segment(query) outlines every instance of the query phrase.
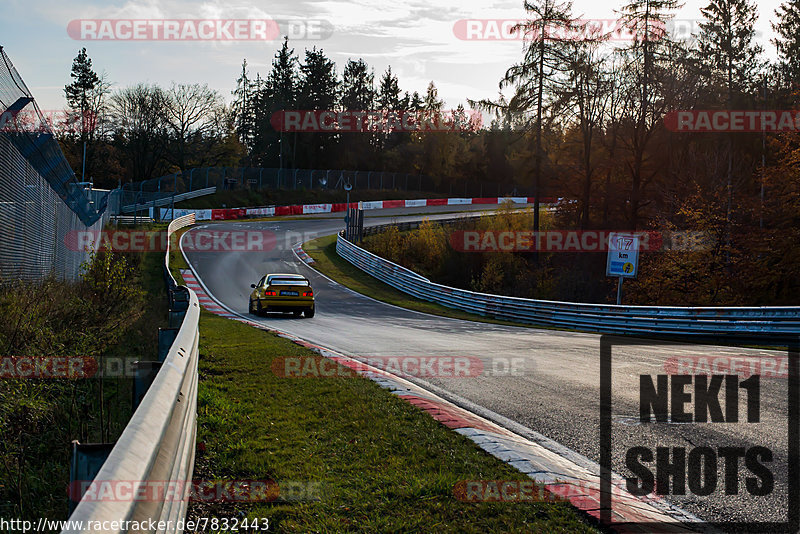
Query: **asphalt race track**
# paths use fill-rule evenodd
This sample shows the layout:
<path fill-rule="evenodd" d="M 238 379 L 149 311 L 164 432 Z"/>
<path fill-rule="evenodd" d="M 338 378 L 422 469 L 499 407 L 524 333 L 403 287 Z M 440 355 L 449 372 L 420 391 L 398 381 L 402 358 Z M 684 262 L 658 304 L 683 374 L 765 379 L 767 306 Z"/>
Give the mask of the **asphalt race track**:
<path fill-rule="evenodd" d="M 470 356 L 482 359 L 484 372 L 478 377 L 416 379 L 417 383 L 434 385 L 454 400 L 464 399 L 556 441 L 595 462 L 599 461 L 600 335 L 506 326 L 444 318 L 405 310 L 364 297 L 326 279 L 294 257 L 292 245 L 338 231 L 344 226 L 341 218 L 310 217 L 301 220 L 213 223 L 214 230 L 267 230 L 275 233 L 277 246 L 267 252 L 186 252 L 187 259 L 210 294 L 232 311 L 248 315 L 250 319 L 332 349 L 358 357 L 381 356 Z M 782 354 L 763 350 L 714 347 L 639 346 L 614 348 L 612 365 L 613 443 L 614 470 L 626 477 L 625 456 L 630 447 L 685 447 L 688 453 L 696 447 L 768 447 L 774 454 L 772 462 L 762 462 L 774 476 L 774 489 L 768 496 L 750 496 L 746 489 L 746 478 L 754 476 L 739 458 L 737 494 L 725 495 L 724 460 L 718 457 L 716 489 L 708 496 L 694 496 L 689 489 L 700 476 L 688 474 L 686 496 L 669 495 L 668 500 L 706 521 L 785 521 L 787 505 L 787 378 L 761 378 L 760 423 L 747 423 L 746 390 L 739 388 L 739 422 L 639 424 L 639 375 L 664 374 L 668 358 L 692 356 L 725 357 L 774 357 Z M 300 272 L 309 278 L 315 291 L 317 311 L 313 319 L 298 319 L 277 315 L 261 318 L 247 314 L 250 285 L 268 272 Z M 417 219 L 421 216 L 376 217 L 410 210 L 365 211 L 366 225 Z M 436 208 L 412 208 L 413 213 L 455 211 L 455 205 Z M 694 388 L 688 385 L 685 392 L 694 394 Z M 728 392 L 723 384 L 720 399 Z M 647 465 L 655 472 L 655 461 Z M 513 363 L 517 371 L 508 371 Z"/>

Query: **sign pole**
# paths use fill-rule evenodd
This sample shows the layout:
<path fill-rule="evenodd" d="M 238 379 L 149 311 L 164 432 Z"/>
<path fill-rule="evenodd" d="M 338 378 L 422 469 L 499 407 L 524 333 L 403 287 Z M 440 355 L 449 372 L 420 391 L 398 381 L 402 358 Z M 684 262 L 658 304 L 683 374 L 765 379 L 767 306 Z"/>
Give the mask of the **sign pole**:
<path fill-rule="evenodd" d="M 639 242 L 640 236 L 634 233 L 626 234 L 613 232 L 609 235 L 608 242 L 608 253 L 606 269 L 606 275 L 610 277 L 614 276 L 618 277 L 618 283 L 616 304 L 621 306 L 622 298 L 623 279 L 627 277 L 634 278 L 637 276 L 639 251 Z"/>

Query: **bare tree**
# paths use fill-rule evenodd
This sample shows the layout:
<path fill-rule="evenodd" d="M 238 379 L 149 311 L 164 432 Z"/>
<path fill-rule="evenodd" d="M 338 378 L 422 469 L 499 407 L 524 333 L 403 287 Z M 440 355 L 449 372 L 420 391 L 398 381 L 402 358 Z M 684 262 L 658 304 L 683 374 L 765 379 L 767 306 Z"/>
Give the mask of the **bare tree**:
<path fill-rule="evenodd" d="M 115 140 L 128 163 L 129 180 L 136 181 L 149 179 L 155 176 L 166 150 L 167 124 L 165 120 L 168 103 L 168 97 L 161 88 L 155 85 L 140 84 L 119 90 L 111 96 L 112 115 L 115 126 Z"/>
<path fill-rule="evenodd" d="M 165 119 L 170 133 L 170 148 L 167 154 L 170 161 L 182 171 L 188 168 L 192 155 L 193 141 L 201 141 L 210 136 L 215 127 L 214 117 L 223 105 L 220 95 L 205 84 L 177 84 L 173 84 L 166 93 Z"/>

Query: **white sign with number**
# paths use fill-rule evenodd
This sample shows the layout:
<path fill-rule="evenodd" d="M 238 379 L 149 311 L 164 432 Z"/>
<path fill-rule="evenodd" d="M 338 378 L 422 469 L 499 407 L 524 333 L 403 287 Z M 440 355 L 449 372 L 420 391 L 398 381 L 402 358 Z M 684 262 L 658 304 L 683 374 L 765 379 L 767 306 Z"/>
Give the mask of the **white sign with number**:
<path fill-rule="evenodd" d="M 634 234 L 612 233 L 609 236 L 607 266 L 607 276 L 624 277 L 633 278 L 637 276 L 638 270 L 638 263 L 640 236 Z"/>

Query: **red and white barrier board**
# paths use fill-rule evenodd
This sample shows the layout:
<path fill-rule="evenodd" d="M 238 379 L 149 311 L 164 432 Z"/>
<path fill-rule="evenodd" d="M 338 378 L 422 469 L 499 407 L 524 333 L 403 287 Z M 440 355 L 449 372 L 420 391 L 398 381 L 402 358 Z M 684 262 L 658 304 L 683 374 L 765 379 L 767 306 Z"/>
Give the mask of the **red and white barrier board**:
<path fill-rule="evenodd" d="M 246 208 L 246 215 L 251 217 L 255 217 L 274 216 L 275 214 L 275 207 L 268 207 L 264 208 Z"/>
<path fill-rule="evenodd" d="M 332 210 L 332 204 L 310 204 L 308 205 L 303 205 L 303 214 L 324 213 L 330 213 Z"/>
<path fill-rule="evenodd" d="M 212 220 L 212 210 L 208 209 L 199 210 L 193 209 L 174 209 L 174 214 L 172 208 L 160 208 L 160 220 L 170 220 L 194 213 L 196 214 L 196 220 Z"/>
<path fill-rule="evenodd" d="M 312 204 L 284 206 L 204 210 L 174 209 L 175 218 L 194 212 L 197 216 L 197 220 L 222 220 L 239 219 L 249 217 L 265 217 L 340 212 L 346 211 L 347 207 L 346 203 L 325 203 L 321 204 Z M 508 200 L 516 204 L 534 203 L 535 197 L 481 197 L 477 198 L 451 198 L 429 199 L 394 200 L 351 202 L 351 208 L 360 208 L 365 210 L 435 206 L 466 205 L 496 205 Z M 172 220 L 172 210 L 161 208 L 161 220 Z M 552 204 L 562 199 L 547 197 L 539 199 L 542 204 Z"/>

